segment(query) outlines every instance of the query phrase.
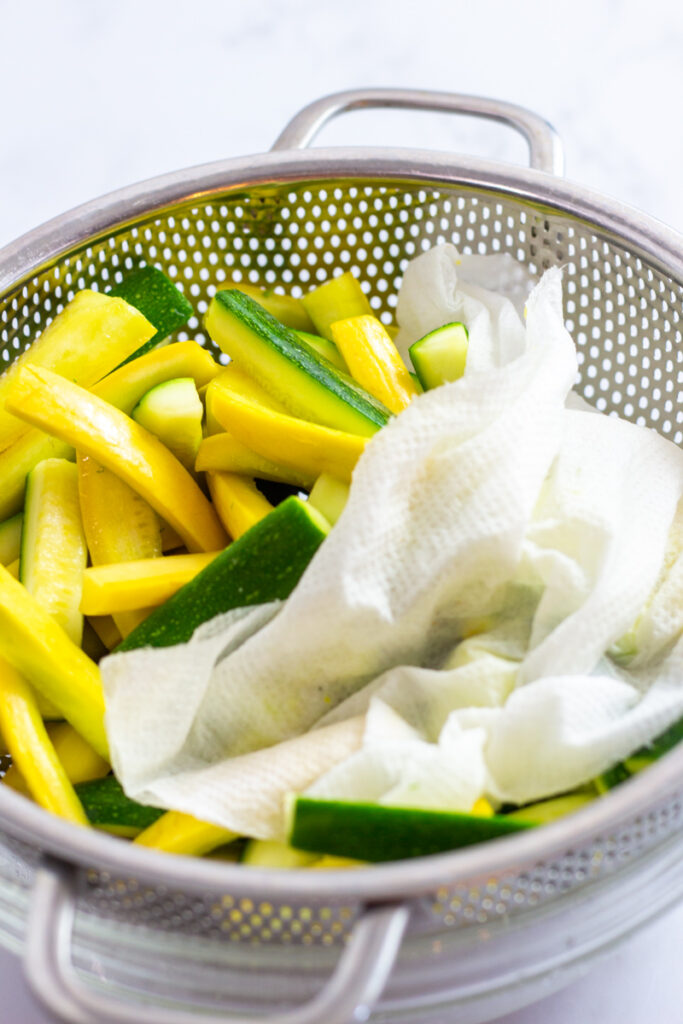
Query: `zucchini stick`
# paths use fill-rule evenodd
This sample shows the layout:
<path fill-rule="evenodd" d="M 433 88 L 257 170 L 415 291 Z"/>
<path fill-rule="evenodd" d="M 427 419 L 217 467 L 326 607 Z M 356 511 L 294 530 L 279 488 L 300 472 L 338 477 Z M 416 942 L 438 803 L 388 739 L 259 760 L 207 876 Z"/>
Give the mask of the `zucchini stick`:
<path fill-rule="evenodd" d="M 46 724 L 46 731 L 51 741 L 58 759 L 72 785 L 100 778 L 108 774 L 110 770 L 108 762 L 98 755 L 88 743 L 66 722 L 52 722 Z M 26 781 L 17 764 L 13 763 L 3 778 L 3 783 L 27 796 L 30 792 Z"/>
<path fill-rule="evenodd" d="M 97 566 L 160 558 L 162 553 L 162 543 L 160 521 L 153 508 L 126 483 L 91 457 L 79 453 L 77 458 L 80 501 L 84 527 L 92 563 Z M 114 625 L 124 638 L 142 621 L 139 611 L 122 610 L 114 615 Z"/>
<path fill-rule="evenodd" d="M 40 368 L 27 367 L 16 371 L 6 404 L 9 410 L 27 421 L 60 437 L 84 453 L 95 458 L 122 478 L 151 504 L 153 508 L 175 528 L 191 551 L 216 550 L 226 544 L 225 533 L 213 509 L 192 477 L 160 441 L 116 408 L 64 378 Z"/>
<path fill-rule="evenodd" d="M 382 323 L 373 316 L 358 316 L 333 323 L 330 327 L 333 339 L 343 356 L 354 379 L 395 413 L 400 413 L 418 393 L 409 371 Z"/>
<path fill-rule="evenodd" d="M 174 854 L 201 856 L 222 845 L 232 842 L 238 835 L 222 827 L 201 821 L 187 814 L 170 810 L 137 836 L 134 843 Z"/>
<path fill-rule="evenodd" d="M 5 405 L 5 400 L 12 389 L 15 377 L 24 369 L 31 367 L 51 370 L 85 387 L 90 387 L 112 370 L 124 359 L 155 334 L 155 328 L 137 309 L 122 300 L 86 289 L 79 292 L 66 307 L 48 326 L 37 340 L 0 377 L 0 451 L 4 450 L 28 431 L 26 422 L 17 419 Z"/>
<path fill-rule="evenodd" d="M 220 472 L 211 472 L 206 475 L 214 506 L 228 534 L 236 540 L 272 511 L 273 507 L 255 485 L 253 480 L 230 473 Z"/>
<path fill-rule="evenodd" d="M 225 428 L 242 443 L 265 458 L 289 465 L 302 472 L 317 476 L 324 472 L 346 481 L 350 480 L 353 469 L 369 438 L 325 427 L 272 410 L 242 397 L 218 379 L 210 387 L 213 412 Z"/>
<path fill-rule="evenodd" d="M 205 438 L 200 444 L 195 467 L 196 471 L 218 470 L 243 476 L 291 484 L 309 491 L 315 482 L 315 476 L 303 473 L 282 464 L 265 459 L 252 451 L 224 430 Z"/>
<path fill-rule="evenodd" d="M 0 654 L 40 692 L 60 710 L 63 715 L 102 757 L 108 757 L 108 747 L 104 725 L 104 699 L 99 671 L 96 665 L 72 642 L 64 631 L 25 589 L 0 565 Z"/>
<path fill-rule="evenodd" d="M 84 571 L 83 594 L 81 607 L 85 614 L 98 616 L 151 607 L 161 604 L 208 565 L 220 552 L 195 554 L 177 555 L 90 567 Z"/>
<path fill-rule="evenodd" d="M 17 671 L 4 660 L 0 658 L 0 726 L 13 760 L 21 773 L 34 800 L 45 809 L 76 824 L 87 825 L 88 820 L 69 779 L 56 753 L 41 717 L 32 689 Z"/>

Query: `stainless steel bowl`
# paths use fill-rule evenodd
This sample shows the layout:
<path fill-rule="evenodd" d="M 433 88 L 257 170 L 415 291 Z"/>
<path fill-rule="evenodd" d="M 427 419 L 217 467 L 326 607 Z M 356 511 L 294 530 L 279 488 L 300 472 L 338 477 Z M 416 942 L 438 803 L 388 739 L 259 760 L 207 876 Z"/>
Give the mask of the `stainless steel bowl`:
<path fill-rule="evenodd" d="M 680 749 L 599 802 L 552 826 L 445 855 L 345 872 L 250 871 L 233 864 L 163 855 L 68 825 L 0 786 L 0 941 L 23 953 L 28 979 L 39 997 L 61 1019 L 74 1022 L 166 1024 L 245 1020 L 337 1024 L 366 1019 L 410 1022 L 481 1021 L 547 994 L 582 972 L 587 962 L 679 898 L 683 892 L 683 755 Z M 653 428 L 680 445 L 683 416 L 678 406 L 682 358 L 680 314 L 683 285 L 682 238 L 650 218 L 561 178 L 561 150 L 553 130 L 538 116 L 508 104 L 457 95 L 389 90 L 341 93 L 316 102 L 295 117 L 268 154 L 216 163 L 156 178 L 84 205 L 24 236 L 0 252 L 0 360 L 11 363 L 80 287 L 105 287 L 129 268 L 148 261 L 161 267 L 187 292 L 200 316 L 220 282 L 235 278 L 278 286 L 294 295 L 344 269 L 358 274 L 378 315 L 390 316 L 406 260 L 441 240 L 454 241 L 464 252 L 510 252 L 537 273 L 554 264 L 564 266 L 567 323 L 578 345 L 582 393 L 595 406 Z M 409 149 L 304 149 L 327 119 L 345 110 L 370 106 L 433 109 L 493 118 L 517 128 L 529 141 L 532 169 Z M 208 344 L 198 319 L 190 323 L 188 333 Z"/>

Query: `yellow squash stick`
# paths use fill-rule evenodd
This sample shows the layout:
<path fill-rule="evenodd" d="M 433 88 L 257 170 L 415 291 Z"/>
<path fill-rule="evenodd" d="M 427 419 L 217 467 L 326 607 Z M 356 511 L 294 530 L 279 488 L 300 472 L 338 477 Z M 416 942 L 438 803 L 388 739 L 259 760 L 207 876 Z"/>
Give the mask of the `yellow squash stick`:
<path fill-rule="evenodd" d="M 5 400 L 11 389 L 15 374 L 23 367 L 30 366 L 42 367 L 53 370 L 85 387 L 93 385 L 153 336 L 155 328 L 138 310 L 121 299 L 82 289 L 43 332 L 36 342 L 0 376 L 0 452 L 28 431 L 28 427 L 23 421 L 15 419 L 4 406 Z"/>
<path fill-rule="evenodd" d="M 302 304 L 313 322 L 318 333 L 329 340 L 333 340 L 330 324 L 343 319 L 372 313 L 372 307 L 359 282 L 349 271 L 318 286 L 302 297 Z"/>
<path fill-rule="evenodd" d="M 17 370 L 7 400 L 7 407 L 12 413 L 61 438 L 113 471 L 145 498 L 178 532 L 190 551 L 212 551 L 223 547 L 228 540 L 212 507 L 192 477 L 158 439 L 113 406 L 60 376 L 39 368 L 27 367 Z"/>
<path fill-rule="evenodd" d="M 192 340 L 172 344 L 145 354 L 117 369 L 91 389 L 93 393 L 128 414 L 149 390 L 161 383 L 181 377 L 192 377 L 198 389 L 209 383 L 222 369 L 207 351 Z"/>
<path fill-rule="evenodd" d="M 92 392 L 128 414 L 147 391 L 158 384 L 180 376 L 191 376 L 198 386 L 205 386 L 221 369 L 208 352 L 194 341 L 173 344 L 146 354 L 116 370 L 92 388 Z M 26 475 L 39 462 L 49 457 L 74 458 L 73 447 L 39 430 L 29 429 L 25 435 L 0 454 L 0 521 L 7 519 L 22 508 Z"/>
<path fill-rule="evenodd" d="M 222 430 L 204 439 L 200 445 L 195 466 L 196 471 L 218 470 L 244 476 L 289 483 L 309 491 L 315 482 L 314 476 L 266 459 L 252 451 L 228 433 Z"/>
<path fill-rule="evenodd" d="M 230 473 L 218 472 L 209 472 L 207 476 L 208 486 L 217 512 L 229 535 L 236 540 L 272 511 L 273 507 L 250 479 Z"/>
<path fill-rule="evenodd" d="M 174 854 L 201 856 L 238 838 L 237 834 L 221 827 L 201 821 L 187 814 L 175 811 L 168 811 L 155 822 L 136 837 L 134 843 Z"/>
<path fill-rule="evenodd" d="M 87 618 L 90 625 L 105 648 L 110 651 L 120 643 L 123 638 L 114 621 L 111 616 L 92 616 Z"/>
<path fill-rule="evenodd" d="M 40 806 L 76 824 L 88 825 L 87 817 L 47 733 L 31 688 L 17 670 L 0 657 L 0 727 L 15 764 L 21 773 L 32 796 Z"/>
<path fill-rule="evenodd" d="M 85 614 L 98 616 L 155 606 L 167 600 L 181 587 L 206 567 L 220 552 L 177 555 L 90 567 L 84 571 L 81 609 Z"/>
<path fill-rule="evenodd" d="M 255 402 L 242 397 L 217 377 L 209 387 L 214 414 L 224 427 L 243 444 L 267 459 L 289 465 L 301 472 L 316 476 L 326 472 L 342 480 L 350 480 L 353 469 L 369 439 L 315 424 L 275 411 Z"/>
<path fill-rule="evenodd" d="M 69 638 L 63 630 L 25 589 L 0 565 L 0 656 L 31 682 L 34 687 L 57 707 L 63 715 L 102 757 L 108 757 L 108 748 L 104 725 L 104 697 L 98 668 Z"/>
<path fill-rule="evenodd" d="M 92 565 L 97 566 L 129 562 L 141 559 L 160 559 L 162 552 L 161 524 L 156 513 L 149 503 L 121 479 L 89 456 L 78 453 L 78 483 L 82 518 Z M 124 638 L 146 617 L 139 611 L 122 611 L 114 616 L 114 624 Z"/>
<path fill-rule="evenodd" d="M 82 782 L 104 777 L 110 770 L 108 762 L 98 755 L 88 743 L 66 722 L 49 722 L 45 727 L 59 761 L 72 785 Z M 1 781 L 16 791 L 26 795 L 30 790 L 23 775 L 19 770 L 17 763 L 13 763 Z"/>
<path fill-rule="evenodd" d="M 392 340 L 382 323 L 373 316 L 363 315 L 349 318 L 332 323 L 330 328 L 333 339 L 343 356 L 351 374 L 363 387 L 381 401 L 394 413 L 400 413 L 418 393 L 410 374 Z"/>

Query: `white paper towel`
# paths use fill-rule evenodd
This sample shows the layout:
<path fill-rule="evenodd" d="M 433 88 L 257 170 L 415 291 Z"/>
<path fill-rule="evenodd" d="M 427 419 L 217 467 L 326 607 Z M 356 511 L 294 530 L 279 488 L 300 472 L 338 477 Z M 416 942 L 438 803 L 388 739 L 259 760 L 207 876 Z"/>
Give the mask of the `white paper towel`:
<path fill-rule="evenodd" d="M 683 487 L 683 454 L 655 433 L 565 405 L 577 371 L 574 346 L 563 325 L 560 271 L 549 271 L 526 302 L 526 323 L 519 319 L 524 273 L 512 274 L 507 260 L 491 265 L 491 288 L 502 274 L 513 299 L 458 280 L 459 254 L 446 245 L 421 256 L 408 268 L 398 307 L 404 345 L 454 317 L 467 323 L 471 340 L 463 379 L 421 396 L 372 440 L 356 468 L 348 505 L 287 603 L 228 618 L 184 647 L 111 656 L 102 665 L 107 701 L 107 725 L 115 770 L 129 795 L 258 836 L 282 837 L 285 788 L 390 802 L 467 809 L 480 794 L 521 802 L 568 789 L 607 767 L 683 714 L 676 618 L 666 611 L 666 597 L 681 588 L 680 539 L 669 532 Z M 639 668 L 638 642 L 653 649 Z"/>

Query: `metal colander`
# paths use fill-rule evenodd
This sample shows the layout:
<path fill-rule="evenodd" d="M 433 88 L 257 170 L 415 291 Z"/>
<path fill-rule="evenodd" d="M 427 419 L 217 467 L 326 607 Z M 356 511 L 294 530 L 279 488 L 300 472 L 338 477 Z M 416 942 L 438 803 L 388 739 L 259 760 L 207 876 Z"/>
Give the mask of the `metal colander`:
<path fill-rule="evenodd" d="M 554 825 L 451 854 L 345 872 L 250 871 L 226 862 L 166 856 L 68 825 L 0 786 L 0 940 L 23 953 L 30 984 L 59 1019 L 82 1023 L 188 1024 L 200 1021 L 278 1021 L 282 1024 L 345 1024 L 351 1020 L 479 1022 L 552 991 L 584 969 L 586 963 L 683 894 L 683 757 L 680 750 L 583 811 Z M 518 107 L 467 96 L 372 89 L 327 97 L 298 114 L 269 154 L 223 162 L 164 176 L 85 205 L 43 226 L 0 252 L 0 365 L 11 362 L 82 287 L 105 289 L 133 267 L 149 262 L 162 268 L 189 296 L 198 315 L 180 335 L 208 344 L 200 320 L 217 288 L 229 280 L 270 285 L 295 295 L 345 269 L 358 276 L 378 316 L 390 320 L 405 262 L 438 242 L 451 241 L 468 253 L 509 252 L 536 273 L 559 263 L 564 269 L 567 324 L 578 346 L 581 392 L 596 407 L 656 429 L 677 444 L 682 441 L 680 312 L 683 289 L 683 247 L 680 237 L 645 216 L 563 180 L 558 139 L 542 119 Z M 363 106 L 401 106 L 479 115 L 505 122 L 526 135 L 533 170 L 410 149 L 303 149 L 324 122 L 339 112 Z"/>

